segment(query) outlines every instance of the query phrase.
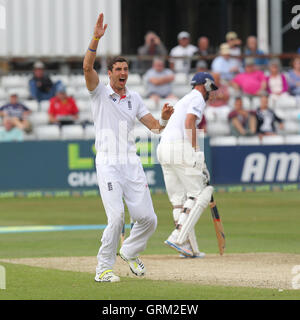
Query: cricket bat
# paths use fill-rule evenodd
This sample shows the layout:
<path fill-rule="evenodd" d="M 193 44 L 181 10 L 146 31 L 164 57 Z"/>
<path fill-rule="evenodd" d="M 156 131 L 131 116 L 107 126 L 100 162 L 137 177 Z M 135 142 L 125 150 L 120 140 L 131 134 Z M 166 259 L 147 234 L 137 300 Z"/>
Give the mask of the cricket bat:
<path fill-rule="evenodd" d="M 216 204 L 212 194 L 210 205 L 211 213 L 213 220 L 216 233 L 220 255 L 223 255 L 225 248 L 225 235 L 224 230 Z"/>
<path fill-rule="evenodd" d="M 122 246 L 125 239 L 125 223 L 124 221 L 123 227 L 121 232 L 120 241 L 120 246 Z"/>
<path fill-rule="evenodd" d="M 122 246 L 125 239 L 125 222 L 124 222 L 120 238 L 120 246 Z M 134 222 L 131 218 L 130 220 L 130 226 L 132 230 L 134 223 Z"/>

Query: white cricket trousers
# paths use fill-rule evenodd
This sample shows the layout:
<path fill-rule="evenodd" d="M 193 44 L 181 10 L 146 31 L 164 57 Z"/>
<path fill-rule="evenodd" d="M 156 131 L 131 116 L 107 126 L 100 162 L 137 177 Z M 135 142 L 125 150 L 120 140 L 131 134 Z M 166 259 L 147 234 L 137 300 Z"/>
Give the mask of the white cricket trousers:
<path fill-rule="evenodd" d="M 157 157 L 162 167 L 166 189 L 168 194 L 169 199 L 173 206 L 183 205 L 185 201 L 188 197 L 196 197 L 201 193 L 205 186 L 205 178 L 201 170 L 193 167 L 195 159 L 194 151 L 190 144 L 190 143 L 182 141 L 175 141 L 173 142 L 160 142 L 157 148 Z"/>
<path fill-rule="evenodd" d="M 129 235 L 125 240 L 122 246 L 122 253 L 128 258 L 133 258 L 139 255 L 139 253 L 145 250 L 148 240 L 155 230 L 157 223 L 157 218 L 153 206 L 151 197 L 146 178 L 142 165 L 138 156 L 126 164 L 104 164 L 96 163 L 97 175 L 99 187 L 108 222 L 102 236 L 100 249 L 97 256 L 98 262 L 96 269 L 96 273 L 101 273 L 107 270 L 112 269 L 115 263 L 117 250 L 124 221 L 124 199 L 131 217 L 135 223 Z"/>

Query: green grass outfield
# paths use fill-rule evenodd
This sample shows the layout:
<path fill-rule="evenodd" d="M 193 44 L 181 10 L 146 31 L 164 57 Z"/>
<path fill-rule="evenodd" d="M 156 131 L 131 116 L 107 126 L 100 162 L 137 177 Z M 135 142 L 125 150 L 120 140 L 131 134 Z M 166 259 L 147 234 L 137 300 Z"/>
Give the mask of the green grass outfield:
<path fill-rule="evenodd" d="M 155 281 L 123 277 L 121 283 L 111 284 L 94 283 L 92 274 L 54 270 L 4 263 L 0 263 L 6 268 L 7 280 L 7 290 L 0 290 L 0 299 L 191 299 L 300 299 L 300 290 L 285 290 L 281 292 L 271 289 L 259 289 L 236 287 L 204 286 L 194 284 L 164 281 Z M 216 193 L 216 198 L 227 236 L 227 253 L 270 252 L 293 253 L 300 254 L 300 191 L 284 192 L 230 193 Z M 106 217 L 99 197 L 75 198 L 53 198 L 31 199 L 17 198 L 0 200 L 0 216 L 1 226 L 47 225 L 106 224 Z M 88 231 L 70 231 L 0 234 L 0 258 L 83 256 L 97 256 L 102 231 L 90 230 Z M 164 246 L 163 242 L 172 230 L 171 207 L 165 194 L 154 194 L 152 198 L 158 218 L 158 228 L 148 244 L 145 254 L 172 254 L 171 250 Z M 207 253 L 218 253 L 215 233 L 208 208 L 197 224 L 198 241 L 201 249 Z"/>

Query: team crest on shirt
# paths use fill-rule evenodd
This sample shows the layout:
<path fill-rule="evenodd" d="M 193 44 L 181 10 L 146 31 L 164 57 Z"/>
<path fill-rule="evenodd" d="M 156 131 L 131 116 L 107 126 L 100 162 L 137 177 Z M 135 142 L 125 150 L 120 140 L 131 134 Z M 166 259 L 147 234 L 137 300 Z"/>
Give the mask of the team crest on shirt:
<path fill-rule="evenodd" d="M 130 99 L 128 102 L 128 110 L 132 110 L 132 105 Z"/>
<path fill-rule="evenodd" d="M 112 191 L 113 190 L 112 183 L 110 182 L 107 183 L 108 187 L 108 191 Z"/>

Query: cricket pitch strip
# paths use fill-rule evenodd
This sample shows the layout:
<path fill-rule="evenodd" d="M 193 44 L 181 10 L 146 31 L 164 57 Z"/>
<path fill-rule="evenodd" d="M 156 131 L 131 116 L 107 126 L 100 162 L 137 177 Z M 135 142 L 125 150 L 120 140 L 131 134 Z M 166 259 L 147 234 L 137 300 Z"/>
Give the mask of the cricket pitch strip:
<path fill-rule="evenodd" d="M 300 254 L 266 253 L 244 253 L 242 254 L 225 254 L 223 257 L 216 254 L 207 254 L 205 258 L 201 259 L 191 259 L 181 258 L 175 255 L 145 255 L 141 257 L 146 267 L 147 271 L 145 279 L 158 280 L 190 282 L 204 285 L 237 286 L 259 288 L 286 289 L 292 289 L 292 268 L 296 265 L 300 265 Z M 37 258 L 1 259 L 0 261 L 17 264 L 69 271 L 84 272 L 91 273 L 92 280 L 97 262 L 96 257 L 89 257 L 59 257 Z M 125 277 L 135 277 L 131 272 L 127 264 L 118 256 L 114 270 L 117 275 Z"/>

